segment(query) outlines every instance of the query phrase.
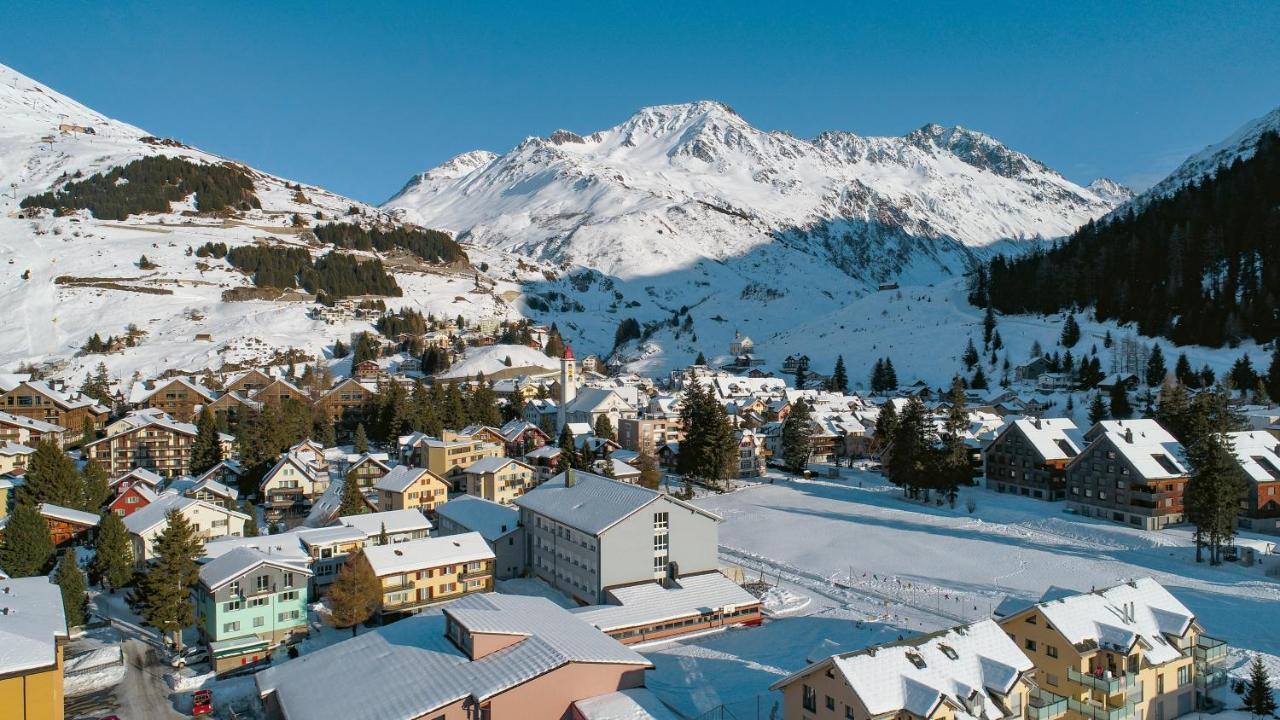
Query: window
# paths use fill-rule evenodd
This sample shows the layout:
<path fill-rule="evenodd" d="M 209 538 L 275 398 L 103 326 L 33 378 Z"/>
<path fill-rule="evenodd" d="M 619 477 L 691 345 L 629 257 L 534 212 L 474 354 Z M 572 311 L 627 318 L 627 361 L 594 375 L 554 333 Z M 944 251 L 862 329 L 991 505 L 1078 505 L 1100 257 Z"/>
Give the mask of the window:
<path fill-rule="evenodd" d="M 1058 658 L 1058 651 L 1056 647 L 1051 645 L 1046 645 L 1045 652 L 1048 657 L 1054 658 Z"/>
<path fill-rule="evenodd" d="M 806 684 L 802 688 L 802 704 L 804 709 L 810 712 L 817 712 L 816 695 L 816 690 Z"/>
<path fill-rule="evenodd" d="M 655 535 L 654 538 L 653 544 L 655 552 L 665 552 L 668 550 L 669 542 L 669 535 L 665 534 Z"/>
<path fill-rule="evenodd" d="M 224 612 L 231 612 L 240 610 L 242 607 L 242 603 L 237 600 L 235 601 L 231 601 L 224 603 Z"/>
<path fill-rule="evenodd" d="M 854 720 L 855 716 L 853 708 L 850 706 L 846 706 L 844 716 L 848 720 Z"/>
<path fill-rule="evenodd" d="M 1190 673 L 1191 667 L 1190 665 L 1186 665 L 1179 668 L 1178 673 L 1178 687 L 1183 687 L 1191 683 Z"/>
<path fill-rule="evenodd" d="M 255 578 L 255 589 L 258 591 L 262 591 L 267 590 L 270 586 L 270 576 L 265 575 Z"/>
<path fill-rule="evenodd" d="M 1033 653 L 1037 648 L 1037 644 L 1035 640 L 1030 639 L 1026 639 L 1024 642 L 1025 649 Z"/>
<path fill-rule="evenodd" d="M 1046 673 L 1045 677 L 1047 685 L 1054 686 L 1054 687 L 1058 686 L 1058 676 L 1052 674 Z"/>
<path fill-rule="evenodd" d="M 238 580 L 232 582 L 229 587 L 229 591 L 232 595 L 236 595 L 240 594 L 240 584 Z"/>
<path fill-rule="evenodd" d="M 253 627 L 257 628 L 265 626 L 265 617 L 261 616 L 256 616 L 253 620 Z"/>
<path fill-rule="evenodd" d="M 290 601 L 297 600 L 298 596 L 298 591 L 294 591 L 284 592 L 279 595 L 279 600 L 283 602 L 284 601 Z"/>
<path fill-rule="evenodd" d="M 666 512 L 659 512 L 654 514 L 654 529 L 657 530 L 669 528 L 668 513 Z"/>
<path fill-rule="evenodd" d="M 247 606 L 251 608 L 256 607 L 260 607 L 268 604 L 268 599 L 263 597 L 258 597 L 248 600 Z"/>
<path fill-rule="evenodd" d="M 1156 694 L 1159 695 L 1165 693 L 1165 678 L 1163 674 L 1157 674 L 1156 681 Z"/>
<path fill-rule="evenodd" d="M 297 620 L 299 617 L 299 611 L 293 610 L 294 611 L 283 612 L 278 614 L 278 621 L 283 622 L 293 620 Z"/>
<path fill-rule="evenodd" d="M 835 710 L 835 701 L 831 696 L 827 695 L 825 698 L 825 705 L 828 710 Z"/>
<path fill-rule="evenodd" d="M 236 622 L 224 623 L 223 628 L 223 632 L 235 632 L 239 631 L 240 627 L 240 621 L 234 621 Z"/>
<path fill-rule="evenodd" d="M 664 555 L 659 555 L 654 557 L 654 563 L 653 567 L 655 573 L 665 572 L 668 560 L 668 556 Z"/>

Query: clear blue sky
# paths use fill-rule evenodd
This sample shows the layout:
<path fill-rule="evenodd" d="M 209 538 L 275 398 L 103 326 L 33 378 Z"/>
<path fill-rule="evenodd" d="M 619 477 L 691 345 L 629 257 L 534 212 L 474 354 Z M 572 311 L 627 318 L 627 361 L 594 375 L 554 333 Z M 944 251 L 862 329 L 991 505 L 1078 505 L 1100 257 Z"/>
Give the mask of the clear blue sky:
<path fill-rule="evenodd" d="M 807 137 L 830 128 L 869 134 L 901 134 L 932 121 L 984 130 L 1082 182 L 1103 174 L 1140 187 L 1152 184 L 1184 157 L 1280 104 L 1280 2 L 811 2 L 642 3 L 584 2 L 169 2 L 9 0 L 0 4 L 0 61 L 107 114 L 272 172 L 372 202 L 382 202 L 413 174 L 469 149 L 507 150 L 529 134 L 547 135 L 559 126 L 585 133 L 617 124 L 643 105 L 704 99 L 725 100 L 754 125 Z"/>

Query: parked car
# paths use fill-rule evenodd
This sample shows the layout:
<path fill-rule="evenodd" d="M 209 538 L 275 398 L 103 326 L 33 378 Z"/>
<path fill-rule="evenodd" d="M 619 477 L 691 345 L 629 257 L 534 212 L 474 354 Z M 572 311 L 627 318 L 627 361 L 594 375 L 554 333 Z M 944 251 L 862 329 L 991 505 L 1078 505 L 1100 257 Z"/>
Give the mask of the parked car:
<path fill-rule="evenodd" d="M 206 689 L 202 689 L 193 692 L 193 700 L 192 717 L 196 718 L 212 716 L 213 712 L 213 701 L 212 692 Z"/>
<path fill-rule="evenodd" d="M 209 658 L 207 650 L 200 646 L 192 646 L 177 654 L 170 661 L 171 666 L 177 668 L 182 668 L 189 664 L 194 664 L 207 661 Z"/>

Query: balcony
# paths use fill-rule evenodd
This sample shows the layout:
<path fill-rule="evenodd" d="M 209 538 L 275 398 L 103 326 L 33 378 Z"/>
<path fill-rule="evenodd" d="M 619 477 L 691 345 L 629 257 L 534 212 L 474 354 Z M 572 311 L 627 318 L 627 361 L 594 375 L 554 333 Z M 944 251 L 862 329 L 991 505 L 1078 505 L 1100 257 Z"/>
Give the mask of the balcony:
<path fill-rule="evenodd" d="M 1136 674 L 1116 675 L 1108 673 L 1099 674 L 1091 673 L 1083 673 L 1071 667 L 1068 671 L 1068 680 L 1090 689 L 1100 691 L 1109 696 L 1123 693 L 1128 694 L 1141 693 L 1141 684 Z"/>
<path fill-rule="evenodd" d="M 1064 716 L 1069 708 L 1067 698 L 1037 687 L 1032 689 L 1028 697 L 1026 716 L 1029 720 L 1056 720 Z"/>
<path fill-rule="evenodd" d="M 1106 707 L 1097 703 L 1069 698 L 1068 703 L 1069 709 L 1085 717 L 1094 720 L 1128 720 L 1138 717 L 1138 702 L 1131 701 L 1117 707 Z"/>
<path fill-rule="evenodd" d="M 1194 649 L 1194 656 L 1198 671 L 1219 665 L 1226 659 L 1229 646 L 1225 641 L 1205 635 L 1199 635 Z"/>
<path fill-rule="evenodd" d="M 276 588 L 275 584 L 271 584 L 264 587 L 255 587 L 242 590 L 241 595 L 245 598 L 250 598 L 263 595 L 276 593 Z"/>
<path fill-rule="evenodd" d="M 1226 671 L 1219 668 L 1215 668 L 1197 672 L 1195 678 L 1195 686 L 1197 690 L 1206 691 L 1212 690 L 1226 685 L 1228 678 Z"/>

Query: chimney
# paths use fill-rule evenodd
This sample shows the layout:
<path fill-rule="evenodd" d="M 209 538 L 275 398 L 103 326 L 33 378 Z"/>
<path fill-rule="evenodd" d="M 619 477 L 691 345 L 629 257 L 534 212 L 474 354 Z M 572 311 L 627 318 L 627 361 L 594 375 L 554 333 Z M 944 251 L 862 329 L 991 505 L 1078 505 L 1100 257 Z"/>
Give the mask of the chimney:
<path fill-rule="evenodd" d="M 1041 419 L 1037 417 L 1033 420 L 1033 424 L 1036 429 L 1042 429 L 1042 423 Z"/>
<path fill-rule="evenodd" d="M 1129 444 L 1133 444 L 1133 433 L 1131 428 L 1125 428 L 1125 439 Z"/>
<path fill-rule="evenodd" d="M 574 487 L 576 483 L 576 473 L 574 468 L 568 468 L 565 473 L 565 487 L 570 488 Z"/>

